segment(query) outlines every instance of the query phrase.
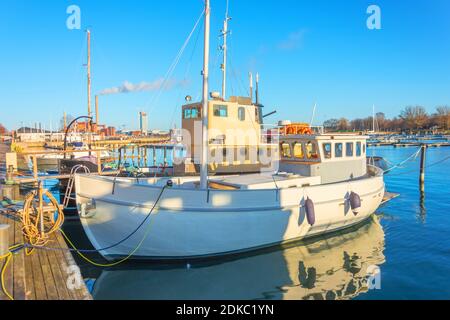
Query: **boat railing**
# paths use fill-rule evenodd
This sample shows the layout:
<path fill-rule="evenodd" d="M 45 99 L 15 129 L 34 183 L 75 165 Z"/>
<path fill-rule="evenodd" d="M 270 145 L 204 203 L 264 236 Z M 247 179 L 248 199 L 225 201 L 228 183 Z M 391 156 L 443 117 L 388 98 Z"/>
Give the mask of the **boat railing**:
<path fill-rule="evenodd" d="M 384 175 L 384 170 L 376 166 L 371 164 L 367 164 L 367 172 L 370 177 L 380 177 Z"/>

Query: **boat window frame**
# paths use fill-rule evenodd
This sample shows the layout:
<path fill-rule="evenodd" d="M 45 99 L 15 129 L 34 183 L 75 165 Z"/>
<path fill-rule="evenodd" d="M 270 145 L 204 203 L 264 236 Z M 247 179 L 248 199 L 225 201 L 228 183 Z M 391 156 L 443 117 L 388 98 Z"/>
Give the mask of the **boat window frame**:
<path fill-rule="evenodd" d="M 305 143 L 305 151 L 306 159 L 310 161 L 320 161 L 320 150 L 317 141 L 311 140 Z M 311 154 L 308 150 L 308 145 L 312 145 L 313 147 L 313 149 L 311 150 Z M 314 156 L 312 155 L 312 151 L 315 151 Z"/>
<path fill-rule="evenodd" d="M 346 142 L 345 145 L 345 157 L 348 158 L 353 158 L 355 155 L 355 145 L 353 141 L 351 142 Z M 352 151 L 351 155 L 349 155 L 349 151 L 348 146 L 351 145 L 351 153 Z"/>
<path fill-rule="evenodd" d="M 280 144 L 281 157 L 285 159 L 292 159 L 292 149 L 291 144 L 287 141 L 282 141 Z M 284 146 L 288 146 L 289 150 L 289 156 L 285 154 Z"/>
<path fill-rule="evenodd" d="M 228 118 L 229 113 L 228 112 L 228 105 L 216 104 L 214 104 L 213 107 L 213 115 L 214 117 L 223 118 Z M 225 112 L 225 114 L 222 114 L 223 109 Z"/>
<path fill-rule="evenodd" d="M 322 142 L 322 146 L 323 158 L 325 160 L 331 160 L 333 157 L 333 144 L 330 142 Z M 329 152 L 326 151 L 326 147 L 329 146 Z"/>
<path fill-rule="evenodd" d="M 363 155 L 362 150 L 362 143 L 361 141 L 357 141 L 355 145 L 355 153 L 356 157 L 360 158 Z M 358 148 L 359 145 L 359 149 Z M 359 154 L 358 152 L 359 151 Z"/>
<path fill-rule="evenodd" d="M 297 160 L 304 160 L 305 158 L 305 156 L 304 143 L 300 141 L 294 141 L 292 144 L 292 151 L 293 157 Z M 301 157 L 296 155 L 295 150 L 295 149 L 297 145 L 300 145 L 301 155 Z"/>
<path fill-rule="evenodd" d="M 192 119 L 191 117 L 192 113 L 192 109 L 189 107 L 188 107 L 184 109 L 183 112 L 183 119 L 187 120 Z"/>
<path fill-rule="evenodd" d="M 344 158 L 344 143 L 342 142 L 338 142 L 334 143 L 334 156 L 336 159 L 340 159 Z M 338 155 L 337 150 L 338 145 L 340 145 L 341 146 L 340 155 Z"/>
<path fill-rule="evenodd" d="M 239 106 L 238 109 L 238 120 L 242 122 L 245 122 L 246 120 L 246 108 L 242 106 Z"/>

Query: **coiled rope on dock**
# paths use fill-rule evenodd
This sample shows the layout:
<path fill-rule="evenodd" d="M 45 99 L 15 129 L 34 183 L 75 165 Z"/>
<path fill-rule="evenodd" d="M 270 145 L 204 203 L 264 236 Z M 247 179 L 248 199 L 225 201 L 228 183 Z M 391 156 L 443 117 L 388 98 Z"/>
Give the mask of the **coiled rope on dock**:
<path fill-rule="evenodd" d="M 21 216 L 21 220 L 23 225 L 22 231 L 27 243 L 33 247 L 42 247 L 48 244 L 50 235 L 60 229 L 64 222 L 64 215 L 62 207 L 50 192 L 39 187 L 37 190 L 33 190 L 26 196 Z M 50 202 L 44 208 L 44 197 L 48 198 Z M 33 249 L 32 248 L 29 252 L 27 248 L 27 254 L 29 255 Z"/>

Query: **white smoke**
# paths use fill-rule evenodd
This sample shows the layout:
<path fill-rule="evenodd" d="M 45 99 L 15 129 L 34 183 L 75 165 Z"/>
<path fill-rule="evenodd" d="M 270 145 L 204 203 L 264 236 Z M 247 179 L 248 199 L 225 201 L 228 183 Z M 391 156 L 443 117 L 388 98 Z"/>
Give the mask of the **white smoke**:
<path fill-rule="evenodd" d="M 98 94 L 102 96 L 109 95 L 127 93 L 137 92 L 152 91 L 163 90 L 167 91 L 179 85 L 182 86 L 187 83 L 184 81 L 169 80 L 164 83 L 164 79 L 160 78 L 152 82 L 143 82 L 136 84 L 131 83 L 126 80 L 121 86 L 109 88 L 103 90 Z"/>

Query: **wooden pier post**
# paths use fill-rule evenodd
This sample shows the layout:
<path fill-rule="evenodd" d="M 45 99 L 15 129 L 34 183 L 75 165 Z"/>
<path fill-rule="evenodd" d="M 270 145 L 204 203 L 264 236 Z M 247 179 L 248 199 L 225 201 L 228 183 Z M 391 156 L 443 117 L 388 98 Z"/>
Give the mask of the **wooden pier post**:
<path fill-rule="evenodd" d="M 419 179 L 420 189 L 423 193 L 424 190 L 425 178 L 425 172 L 426 154 L 427 147 L 424 143 L 421 147 L 421 152 L 420 171 L 420 175 Z"/>
<path fill-rule="evenodd" d="M 4 256 L 9 253 L 9 232 L 10 226 L 7 224 L 1 224 L 0 227 L 0 256 Z"/>
<path fill-rule="evenodd" d="M 38 169 L 37 160 L 36 156 L 34 156 L 32 157 L 33 169 L 33 176 L 36 181 L 38 180 Z"/>

